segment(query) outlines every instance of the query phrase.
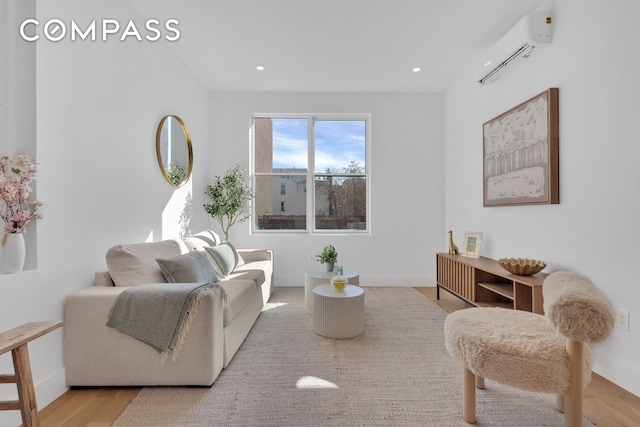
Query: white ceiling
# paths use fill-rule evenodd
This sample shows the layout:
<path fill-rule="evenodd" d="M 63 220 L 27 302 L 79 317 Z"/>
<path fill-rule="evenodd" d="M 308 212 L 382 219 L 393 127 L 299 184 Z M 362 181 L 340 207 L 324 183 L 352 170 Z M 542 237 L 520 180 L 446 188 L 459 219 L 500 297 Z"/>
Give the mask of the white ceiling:
<path fill-rule="evenodd" d="M 482 53 L 486 51 L 523 16 L 540 5 L 541 0 L 182 0 L 131 0 L 147 18 L 178 19 L 181 38 L 170 45 L 210 90 L 217 91 L 417 92 L 442 92 L 479 61 Z M 412 72 L 413 67 L 422 67 L 421 73 Z M 256 70 L 256 65 L 264 65 L 265 71 Z"/>

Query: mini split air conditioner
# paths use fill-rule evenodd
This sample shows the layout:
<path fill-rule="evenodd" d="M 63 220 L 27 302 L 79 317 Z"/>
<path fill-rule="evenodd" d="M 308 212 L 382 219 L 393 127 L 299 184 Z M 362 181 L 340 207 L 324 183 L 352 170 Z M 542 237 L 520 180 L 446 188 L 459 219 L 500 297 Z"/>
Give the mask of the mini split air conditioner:
<path fill-rule="evenodd" d="M 553 36 L 553 27 L 551 14 L 547 11 L 535 11 L 525 16 L 492 47 L 482 63 L 483 71 L 482 77 L 477 81 L 482 85 L 495 81 L 506 72 L 514 68 L 519 64 L 525 61 L 535 53 L 552 42 Z"/>

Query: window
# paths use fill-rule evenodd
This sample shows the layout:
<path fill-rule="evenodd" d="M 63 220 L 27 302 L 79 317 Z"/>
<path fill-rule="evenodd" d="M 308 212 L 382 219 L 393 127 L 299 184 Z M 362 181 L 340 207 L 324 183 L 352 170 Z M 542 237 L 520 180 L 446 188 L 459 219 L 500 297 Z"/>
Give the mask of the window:
<path fill-rule="evenodd" d="M 269 116 L 253 116 L 253 186 L 256 196 L 252 212 L 253 230 L 259 232 L 290 230 L 301 232 L 368 232 L 369 167 L 368 163 L 369 131 L 369 115 L 329 116 Z"/>

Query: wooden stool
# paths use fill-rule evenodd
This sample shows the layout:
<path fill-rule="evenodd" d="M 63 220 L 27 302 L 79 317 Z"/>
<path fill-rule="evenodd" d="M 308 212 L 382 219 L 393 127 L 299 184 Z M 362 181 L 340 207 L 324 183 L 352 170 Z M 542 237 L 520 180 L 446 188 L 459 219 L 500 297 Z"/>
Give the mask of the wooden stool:
<path fill-rule="evenodd" d="M 0 383 L 16 383 L 18 391 L 18 401 L 0 401 L 0 410 L 20 410 L 24 427 L 35 427 L 40 425 L 27 346 L 29 342 L 52 331 L 61 327 L 63 323 L 59 321 L 49 321 L 47 322 L 34 322 L 25 324 L 0 334 L 0 355 L 11 350 L 14 367 L 14 374 L 0 374 Z"/>

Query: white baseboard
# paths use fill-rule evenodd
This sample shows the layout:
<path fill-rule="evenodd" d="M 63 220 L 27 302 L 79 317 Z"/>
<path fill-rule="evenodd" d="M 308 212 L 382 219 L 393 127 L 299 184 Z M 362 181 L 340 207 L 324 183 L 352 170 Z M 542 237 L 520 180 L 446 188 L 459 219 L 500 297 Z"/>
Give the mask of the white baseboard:
<path fill-rule="evenodd" d="M 391 287 L 436 287 L 436 281 L 435 277 L 392 276 L 366 276 L 361 273 L 359 279 L 360 286 Z M 279 287 L 304 287 L 304 276 L 276 276 L 274 279 L 274 286 Z"/>
<path fill-rule="evenodd" d="M 38 410 L 41 410 L 63 394 L 69 389 L 65 384 L 65 369 L 62 368 L 34 385 Z M 19 409 L 15 411 L 4 411 L 0 412 L 0 426 L 17 426 L 23 423 Z M 12 393 L 8 400 L 17 400 L 17 388 L 15 393 Z"/>
<path fill-rule="evenodd" d="M 625 361 L 618 358 L 614 355 L 600 352 L 598 348 L 594 348 L 594 352 L 593 371 L 636 396 L 640 397 L 640 370 Z"/>
<path fill-rule="evenodd" d="M 37 403 L 40 410 L 52 402 L 70 389 L 66 386 L 65 373 L 66 375 L 65 368 L 62 368 L 57 371 L 45 379 L 34 385 L 36 393 Z"/>

